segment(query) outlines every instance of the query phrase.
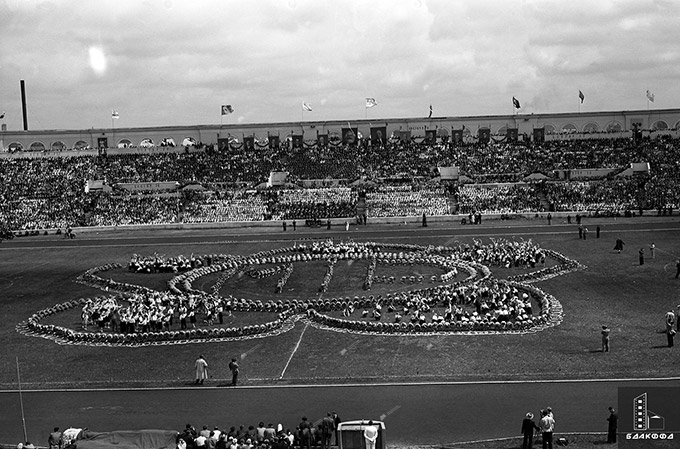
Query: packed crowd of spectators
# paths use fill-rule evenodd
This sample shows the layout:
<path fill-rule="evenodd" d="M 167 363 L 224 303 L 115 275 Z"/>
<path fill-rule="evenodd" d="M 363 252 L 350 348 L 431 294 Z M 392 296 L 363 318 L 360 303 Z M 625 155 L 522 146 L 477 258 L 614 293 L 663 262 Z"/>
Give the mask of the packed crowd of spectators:
<path fill-rule="evenodd" d="M 294 447 L 305 448 L 330 448 L 331 445 L 338 446 L 338 426 L 342 421 L 336 412 L 330 412 L 314 422 L 303 416 L 299 424 L 295 426 L 285 427 L 282 423 L 277 424 L 260 422 L 257 426 L 253 425 L 241 425 L 221 428 L 217 426 L 211 427 L 204 425 L 201 430 L 195 429 L 191 424 L 187 424 L 184 430 L 178 432 L 177 441 L 177 449 L 285 449 Z"/>
<path fill-rule="evenodd" d="M 367 215 L 370 217 L 386 217 L 417 216 L 424 214 L 429 216 L 436 215 L 448 215 L 450 211 L 447 198 L 442 189 L 422 188 L 409 185 L 405 185 L 377 189 L 368 193 L 366 201 Z"/>
<path fill-rule="evenodd" d="M 357 192 L 345 187 L 325 188 L 321 189 L 313 188 L 305 189 L 283 190 L 279 191 L 272 210 L 273 219 L 282 220 L 305 219 L 325 219 L 339 217 L 350 217 L 355 215 L 357 199 Z"/>
<path fill-rule="evenodd" d="M 270 217 L 267 198 L 262 195 L 258 195 L 257 192 L 240 189 L 238 190 L 224 190 L 206 194 L 199 194 L 198 200 L 188 204 L 182 215 L 182 222 L 187 223 L 262 221 Z"/>
<path fill-rule="evenodd" d="M 553 205 L 555 211 L 568 211 L 583 212 L 587 211 L 603 213 L 613 213 L 624 210 L 636 210 L 642 199 L 640 195 L 644 192 L 640 189 L 639 180 L 617 179 L 605 181 L 573 181 L 560 183 L 556 182 L 546 183 L 544 189 L 548 202 Z"/>
<path fill-rule="evenodd" d="M 665 211 L 680 207 L 680 159 L 676 157 L 680 142 L 668 137 L 635 143 L 630 139 L 563 140 L 540 143 L 497 143 L 454 146 L 390 141 L 384 144 L 341 145 L 321 149 L 308 145 L 293 149 L 289 147 L 215 150 L 108 155 L 72 155 L 62 151 L 54 157 L 0 159 L 0 177 L 6 181 L 0 184 L 0 223 L 14 230 L 63 228 L 81 226 L 239 221 L 353 218 L 356 214 L 359 187 L 348 184 L 360 177 L 372 183 L 366 194 L 366 215 L 370 217 L 445 215 L 453 213 L 504 214 L 546 210 L 612 213 L 643 208 Z M 180 186 L 191 184 L 222 187 L 189 196 L 182 193 L 130 192 L 115 189 L 111 192 L 84 192 L 85 180 L 100 180 L 110 187 L 120 183 L 175 182 Z M 323 183 L 330 179 L 337 180 L 333 188 L 253 190 L 268 178 L 270 171 L 287 171 L 290 184 L 308 179 Z M 439 166 L 459 165 L 461 174 L 479 184 L 456 187 L 424 183 L 437 176 Z M 582 169 L 613 169 L 609 176 L 601 179 L 561 180 L 554 176 L 555 170 Z M 651 173 L 633 178 L 622 178 L 617 175 L 635 162 L 649 162 Z M 528 185 L 517 182 L 536 172 L 552 178 L 546 182 Z M 509 180 L 516 185 L 485 186 L 478 183 L 497 183 Z"/>
<path fill-rule="evenodd" d="M 475 213 L 479 211 L 484 211 L 484 213 L 501 214 L 522 213 L 540 210 L 541 206 L 536 186 L 523 184 L 511 184 L 509 185 L 496 185 L 492 186 L 468 185 L 461 186 L 458 191 L 458 200 L 459 212 L 463 214 Z"/>

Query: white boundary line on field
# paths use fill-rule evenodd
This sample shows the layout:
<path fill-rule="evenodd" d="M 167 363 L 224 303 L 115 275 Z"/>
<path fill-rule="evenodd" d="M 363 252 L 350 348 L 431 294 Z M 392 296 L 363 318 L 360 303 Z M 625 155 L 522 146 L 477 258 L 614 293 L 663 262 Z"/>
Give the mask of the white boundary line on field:
<path fill-rule="evenodd" d="M 469 386 L 473 385 L 520 384 L 541 384 L 596 383 L 653 382 L 667 382 L 680 381 L 680 376 L 674 377 L 652 378 L 625 378 L 603 379 L 566 379 L 532 380 L 513 380 L 503 381 L 499 380 L 479 381 L 442 381 L 420 382 L 398 382 L 394 383 L 386 382 L 307 384 L 254 385 L 224 386 L 216 386 L 204 385 L 199 390 L 234 389 L 270 389 L 283 388 L 287 389 L 296 388 L 325 388 L 388 387 L 435 386 Z M 87 392 L 124 391 L 158 391 L 191 390 L 196 391 L 196 387 L 192 386 L 170 387 L 138 387 L 124 388 L 120 387 L 106 388 L 78 388 L 28 389 L 22 388 L 22 393 Z M 17 390 L 6 390 L 0 390 L 0 394 L 16 394 Z M 274 380 L 252 378 L 248 380 Z"/>
<path fill-rule="evenodd" d="M 292 359 L 299 347 L 305 332 L 309 326 L 309 323 L 306 323 L 296 344 L 284 368 L 283 369 L 279 379 L 283 379 L 283 378 L 288 367 Z"/>

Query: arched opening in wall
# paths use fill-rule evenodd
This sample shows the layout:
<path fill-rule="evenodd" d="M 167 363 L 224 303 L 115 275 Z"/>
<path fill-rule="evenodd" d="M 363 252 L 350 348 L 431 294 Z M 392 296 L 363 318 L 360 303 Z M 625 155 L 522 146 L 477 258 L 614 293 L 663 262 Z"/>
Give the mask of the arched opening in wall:
<path fill-rule="evenodd" d="M 176 144 L 173 138 L 169 137 L 168 137 L 161 139 L 161 141 L 159 142 L 159 146 L 164 147 L 174 147 L 177 145 Z"/>
<path fill-rule="evenodd" d="M 13 142 L 9 144 L 8 149 L 11 152 L 23 151 L 23 146 L 21 143 L 17 142 Z"/>
<path fill-rule="evenodd" d="M 197 141 L 192 137 L 186 137 L 182 142 L 182 146 L 185 147 L 193 147 L 197 146 Z"/>
<path fill-rule="evenodd" d="M 676 122 L 676 123 L 674 127 L 675 130 L 679 130 L 680 128 L 680 121 Z"/>
<path fill-rule="evenodd" d="M 54 151 L 65 151 L 67 148 L 65 143 L 61 141 L 56 141 L 51 144 L 51 150 Z"/>
<path fill-rule="evenodd" d="M 89 144 L 87 142 L 80 140 L 81 141 L 77 141 L 74 146 L 74 149 L 79 150 L 87 149 L 89 148 Z"/>
<path fill-rule="evenodd" d="M 546 135 L 550 134 L 554 134 L 556 129 L 554 125 L 550 124 L 546 124 L 544 125 L 545 133 Z"/>
<path fill-rule="evenodd" d="M 576 133 L 577 131 L 577 127 L 573 124 L 569 123 L 564 125 L 561 130 L 564 133 Z"/>
<path fill-rule="evenodd" d="M 595 133 L 599 131 L 599 126 L 595 123 L 591 123 L 593 122 L 586 124 L 583 129 L 583 132 L 586 133 Z"/>
<path fill-rule="evenodd" d="M 29 148 L 29 151 L 34 152 L 45 151 L 45 146 L 42 142 L 36 141 L 31 144 Z"/>
<path fill-rule="evenodd" d="M 500 127 L 496 133 L 496 135 L 506 135 L 508 128 L 507 125 Z"/>
<path fill-rule="evenodd" d="M 666 130 L 668 129 L 668 125 L 665 121 L 661 120 L 654 122 L 651 128 L 653 131 Z"/>
<path fill-rule="evenodd" d="M 611 121 L 613 122 L 608 123 L 606 127 L 606 131 L 609 132 L 619 132 L 623 131 L 623 127 L 620 122 L 616 121 Z"/>
<path fill-rule="evenodd" d="M 449 132 L 448 129 L 442 127 L 437 129 L 437 137 L 444 138 L 448 137 L 449 136 Z"/>
<path fill-rule="evenodd" d="M 117 145 L 118 148 L 129 148 L 133 146 L 132 141 L 126 138 L 119 140 L 118 144 Z"/>
<path fill-rule="evenodd" d="M 152 139 L 150 138 L 145 138 L 140 142 L 139 146 L 143 148 L 150 148 L 154 147 L 154 144 Z"/>

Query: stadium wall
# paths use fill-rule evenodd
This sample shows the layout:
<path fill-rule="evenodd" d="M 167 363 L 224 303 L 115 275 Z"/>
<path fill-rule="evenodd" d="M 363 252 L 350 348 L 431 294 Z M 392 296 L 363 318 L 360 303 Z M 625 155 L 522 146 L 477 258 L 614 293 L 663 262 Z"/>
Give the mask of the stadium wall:
<path fill-rule="evenodd" d="M 660 109 L 654 110 L 611 111 L 599 112 L 478 116 L 373 119 L 246 124 L 204 125 L 127 128 L 107 128 L 83 130 L 0 130 L 0 152 L 12 150 L 35 151 L 66 150 L 77 148 L 99 148 L 103 142 L 107 148 L 116 148 L 122 144 L 137 147 L 148 138 L 155 146 L 165 139 L 172 139 L 180 148 L 187 138 L 206 144 L 215 144 L 219 138 L 234 137 L 240 141 L 245 137 L 254 137 L 259 141 L 264 141 L 270 135 L 277 135 L 282 140 L 293 135 L 303 135 L 306 141 L 316 140 L 317 135 L 340 135 L 343 127 L 357 128 L 364 137 L 369 137 L 371 128 L 386 126 L 388 136 L 403 131 L 410 131 L 412 137 L 424 137 L 427 130 L 436 130 L 439 136 L 449 136 L 452 129 L 463 130 L 467 136 L 476 136 L 479 129 L 488 128 L 492 135 L 505 135 L 506 129 L 517 129 L 519 134 L 531 135 L 534 128 L 545 128 L 547 135 L 564 133 L 569 134 L 581 133 L 594 134 L 605 132 L 626 132 L 631 130 L 635 124 L 641 129 L 651 131 L 680 130 L 680 109 Z"/>

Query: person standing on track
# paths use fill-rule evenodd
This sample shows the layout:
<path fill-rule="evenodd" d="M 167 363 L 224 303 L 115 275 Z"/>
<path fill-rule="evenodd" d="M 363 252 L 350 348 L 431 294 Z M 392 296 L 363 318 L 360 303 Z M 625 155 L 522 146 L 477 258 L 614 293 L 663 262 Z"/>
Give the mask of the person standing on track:
<path fill-rule="evenodd" d="M 364 437 L 366 446 L 366 449 L 376 449 L 376 443 L 378 435 L 378 431 L 377 427 L 373 425 L 373 421 L 369 419 L 368 425 L 364 430 Z"/>
<path fill-rule="evenodd" d="M 542 435 L 542 449 L 553 449 L 553 435 L 555 423 L 554 418 L 549 414 L 547 410 L 542 410 L 541 413 L 542 417 L 539 423 L 539 425 Z"/>
<path fill-rule="evenodd" d="M 237 384 L 239 372 L 239 366 L 236 358 L 232 358 L 229 364 L 229 368 L 232 374 L 232 386 L 236 386 Z"/>
<path fill-rule="evenodd" d="M 617 439 L 618 418 L 618 414 L 615 412 L 614 408 L 610 406 L 609 408 L 610 415 L 607 419 L 608 423 L 608 438 L 607 443 L 611 444 L 616 443 Z"/>
<path fill-rule="evenodd" d="M 533 420 L 534 416 L 532 412 L 528 412 L 525 417 L 522 423 L 522 427 L 523 441 L 522 449 L 529 449 L 533 448 L 533 438 L 535 431 L 540 430 Z"/>
<path fill-rule="evenodd" d="M 322 448 L 325 449 L 330 449 L 331 445 L 331 438 L 335 430 L 335 424 L 330 412 L 328 412 L 326 417 L 322 418 L 321 426 Z"/>
<path fill-rule="evenodd" d="M 202 354 L 198 358 L 195 362 L 195 384 L 203 384 L 205 379 L 207 379 L 208 375 L 207 371 L 208 365 Z"/>
<path fill-rule="evenodd" d="M 49 434 L 48 443 L 48 448 L 51 449 L 61 449 L 63 443 L 62 434 L 59 429 L 59 427 L 54 427 L 53 432 Z"/>

